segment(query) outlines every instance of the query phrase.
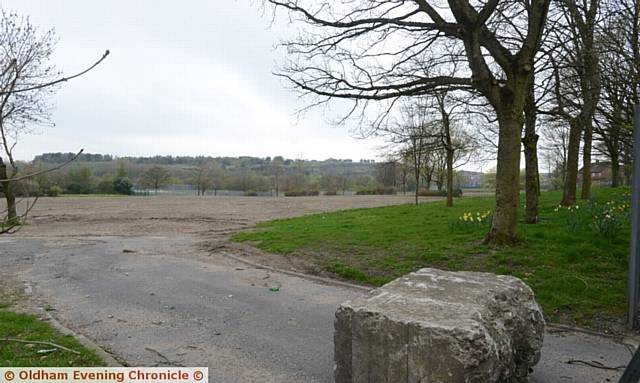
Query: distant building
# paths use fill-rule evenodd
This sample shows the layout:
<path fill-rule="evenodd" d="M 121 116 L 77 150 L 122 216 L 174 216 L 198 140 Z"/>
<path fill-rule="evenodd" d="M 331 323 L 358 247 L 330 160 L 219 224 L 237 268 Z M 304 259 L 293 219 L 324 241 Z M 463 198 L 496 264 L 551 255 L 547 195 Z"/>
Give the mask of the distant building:
<path fill-rule="evenodd" d="M 463 188 L 479 188 L 483 187 L 483 178 L 484 174 L 481 172 L 475 172 L 462 170 L 457 172 L 458 178 L 458 183 L 459 183 L 458 187 Z"/>
<path fill-rule="evenodd" d="M 597 160 L 591 164 L 591 178 L 592 184 L 604 186 L 609 186 L 612 182 L 612 169 L 611 162 L 601 162 Z M 577 180 L 580 185 L 582 182 L 583 168 L 580 168 L 578 172 L 578 176 Z"/>

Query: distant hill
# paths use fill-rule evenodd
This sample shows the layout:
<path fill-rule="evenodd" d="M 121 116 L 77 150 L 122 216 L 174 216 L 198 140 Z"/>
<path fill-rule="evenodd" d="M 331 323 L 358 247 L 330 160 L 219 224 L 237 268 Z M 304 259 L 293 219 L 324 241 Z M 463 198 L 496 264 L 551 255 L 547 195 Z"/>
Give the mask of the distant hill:
<path fill-rule="evenodd" d="M 74 163 L 93 168 L 101 168 L 99 163 L 123 161 L 131 165 L 148 165 L 181 166 L 185 167 L 198 166 L 209 163 L 217 164 L 225 170 L 247 169 L 260 172 L 267 172 L 277 158 L 284 169 L 300 167 L 306 175 L 315 175 L 319 176 L 325 174 L 358 176 L 356 175 L 374 175 L 376 163 L 372 160 L 364 160 L 354 161 L 350 159 L 336 159 L 330 158 L 322 161 L 314 160 L 300 160 L 286 159 L 282 157 L 267 157 L 263 158 L 250 156 L 230 157 L 195 156 L 163 156 L 141 157 L 130 156 L 124 157 L 117 157 L 110 154 L 102 154 L 82 153 Z M 45 153 L 35 156 L 33 162 L 54 165 L 63 163 L 72 159 L 77 153 Z"/>

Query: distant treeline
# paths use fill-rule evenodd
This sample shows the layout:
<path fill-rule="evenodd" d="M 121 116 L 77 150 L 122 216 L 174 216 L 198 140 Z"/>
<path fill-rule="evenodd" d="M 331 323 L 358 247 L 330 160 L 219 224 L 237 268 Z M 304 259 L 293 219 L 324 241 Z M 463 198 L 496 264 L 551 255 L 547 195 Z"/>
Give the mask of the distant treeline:
<path fill-rule="evenodd" d="M 367 159 L 356 162 L 349 159 L 328 159 L 323 161 L 286 159 L 281 156 L 260 158 L 247 156 L 235 157 L 188 156 L 118 157 L 108 154 L 99 154 L 83 153 L 74 161 L 62 169 L 51 172 L 25 183 L 25 187 L 32 194 L 36 193 L 54 195 L 60 193 L 127 193 L 122 184 L 131 185 L 130 191 L 191 190 L 196 194 L 215 194 L 218 189 L 242 191 L 248 195 L 267 192 L 278 194 L 288 192 L 292 195 L 311 195 L 320 190 L 334 193 L 373 188 L 377 186 L 375 161 Z M 76 153 L 45 153 L 35 157 L 31 163 L 21 165 L 22 173 L 34 172 L 67 162 L 75 157 Z"/>
<path fill-rule="evenodd" d="M 208 162 L 218 162 L 225 166 L 230 166 L 238 161 L 250 166 L 257 166 L 269 164 L 274 160 L 280 160 L 284 166 L 288 166 L 297 161 L 292 159 L 285 159 L 279 156 L 273 158 L 269 157 L 262 158 L 249 156 L 231 157 L 191 156 L 186 156 L 156 155 L 158 156 L 143 157 L 127 156 L 117 158 L 136 164 L 173 165 L 198 165 Z M 39 162 L 47 164 L 58 164 L 66 162 L 75 157 L 76 153 L 58 153 L 45 153 L 35 156 L 33 162 Z M 110 154 L 103 154 L 81 153 L 77 160 L 79 162 L 106 162 L 115 160 L 116 157 Z M 340 163 L 351 164 L 355 162 L 350 159 L 333 159 L 332 158 L 322 161 L 303 161 L 314 163 Z M 356 163 L 365 164 L 374 164 L 375 160 L 366 159 L 362 159 Z"/>
<path fill-rule="evenodd" d="M 33 162 L 39 162 L 47 164 L 58 164 L 63 163 L 69 161 L 75 157 L 76 153 L 59 153 L 44 153 L 40 155 L 35 156 Z M 83 153 L 79 155 L 78 161 L 93 162 L 113 161 L 113 156 L 109 154 L 99 154 Z"/>
<path fill-rule="evenodd" d="M 327 159 L 323 161 L 312 160 L 286 159 L 280 156 L 262 158 L 245 156 L 237 157 L 185 156 L 117 157 L 107 154 L 83 153 L 74 161 L 63 168 L 21 182 L 25 194 L 56 195 L 60 193 L 76 194 L 154 192 L 165 190 L 191 191 L 197 195 L 216 194 L 218 190 L 240 191 L 247 195 L 263 195 L 267 193 L 275 195 L 304 196 L 316 195 L 320 192 L 331 195 L 349 192 L 360 194 L 383 194 L 406 193 L 416 187 L 404 166 L 396 162 L 376 163 L 372 160 Z M 35 157 L 32 162 L 21 164 L 20 170 L 22 174 L 38 173 L 45 169 L 69 161 L 74 157 L 75 153 L 45 153 Z M 455 185 L 465 186 L 470 178 L 460 173 Z M 445 186 L 438 176 L 433 186 L 440 190 Z"/>

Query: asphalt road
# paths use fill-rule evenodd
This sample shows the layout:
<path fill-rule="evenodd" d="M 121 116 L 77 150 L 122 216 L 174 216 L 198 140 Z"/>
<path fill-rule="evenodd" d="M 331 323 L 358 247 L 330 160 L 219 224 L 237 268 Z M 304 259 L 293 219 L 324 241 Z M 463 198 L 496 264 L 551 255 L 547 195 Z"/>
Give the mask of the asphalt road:
<path fill-rule="evenodd" d="M 226 260 L 218 255 L 198 254 L 190 240 L 164 237 L 78 237 L 44 238 L 6 237 L 0 239 L 0 274 L 16 276 L 37 297 L 53 309 L 52 314 L 67 326 L 89 338 L 130 365 L 163 366 L 209 366 L 210 382 L 333 382 L 333 313 L 340 302 L 362 293 L 358 290 L 321 284 L 317 282 L 254 268 Z M 570 332 L 555 332 L 546 335 L 542 361 L 535 369 L 531 382 L 615 382 L 622 371 L 589 366 L 584 363 L 613 367 L 626 364 L 631 357 L 630 348 L 610 339 Z"/>

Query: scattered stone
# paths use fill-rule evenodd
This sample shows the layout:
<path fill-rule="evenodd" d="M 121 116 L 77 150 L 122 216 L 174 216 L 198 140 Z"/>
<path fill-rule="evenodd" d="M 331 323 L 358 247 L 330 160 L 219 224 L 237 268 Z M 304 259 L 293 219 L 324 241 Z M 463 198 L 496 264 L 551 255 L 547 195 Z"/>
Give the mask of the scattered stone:
<path fill-rule="evenodd" d="M 123 249 L 122 252 L 125 253 L 135 253 L 138 251 L 127 249 Z"/>
<path fill-rule="evenodd" d="M 486 273 L 450 272 L 433 269 L 423 269 L 398 279 L 359 298 L 343 303 L 336 312 L 334 343 L 336 364 L 335 383 L 353 382 L 392 381 L 432 383 L 436 382 L 461 383 L 525 383 L 531 368 L 539 361 L 544 333 L 544 320 L 540 309 L 530 288 L 517 278 Z"/>
<path fill-rule="evenodd" d="M 48 354 L 54 352 L 58 350 L 57 348 L 53 348 L 51 349 L 41 349 L 36 351 L 36 353 L 41 354 Z"/>

